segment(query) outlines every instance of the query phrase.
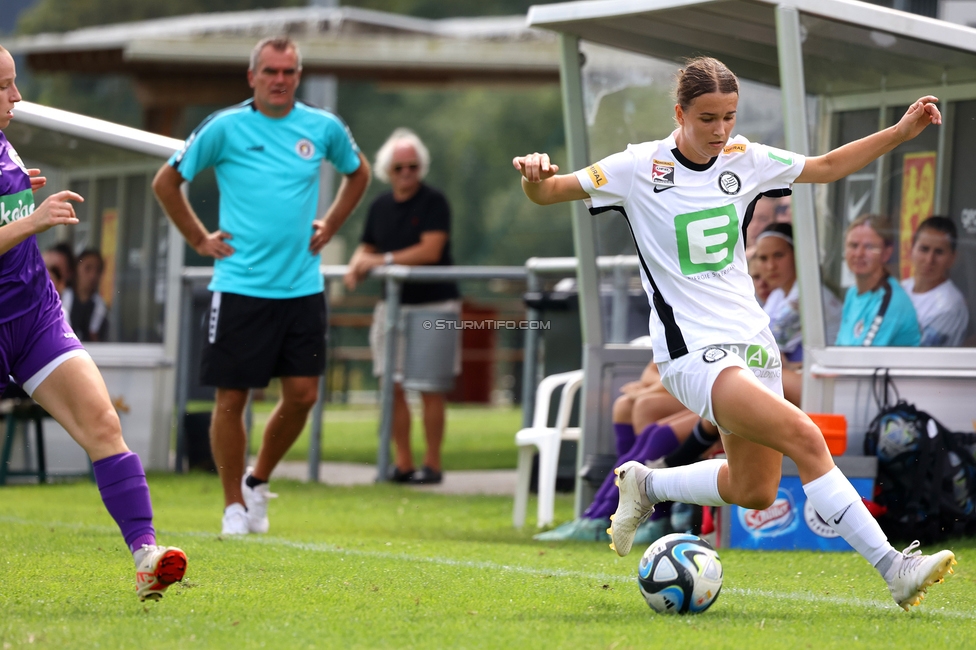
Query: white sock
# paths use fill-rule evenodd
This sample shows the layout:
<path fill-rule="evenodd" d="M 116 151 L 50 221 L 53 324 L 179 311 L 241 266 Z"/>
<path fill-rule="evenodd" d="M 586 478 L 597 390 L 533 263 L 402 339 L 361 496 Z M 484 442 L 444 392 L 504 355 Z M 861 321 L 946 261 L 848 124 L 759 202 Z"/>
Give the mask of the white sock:
<path fill-rule="evenodd" d="M 877 566 L 893 548 L 888 542 L 886 536 L 859 496 L 854 488 L 839 468 L 835 467 L 824 475 L 804 485 L 803 490 L 819 515 L 846 541 L 873 566 Z"/>
<path fill-rule="evenodd" d="M 718 489 L 718 471 L 727 463 L 723 460 L 713 459 L 674 468 L 653 469 L 645 481 L 645 491 L 652 502 L 670 501 L 701 505 L 716 506 L 730 505 L 721 498 Z"/>

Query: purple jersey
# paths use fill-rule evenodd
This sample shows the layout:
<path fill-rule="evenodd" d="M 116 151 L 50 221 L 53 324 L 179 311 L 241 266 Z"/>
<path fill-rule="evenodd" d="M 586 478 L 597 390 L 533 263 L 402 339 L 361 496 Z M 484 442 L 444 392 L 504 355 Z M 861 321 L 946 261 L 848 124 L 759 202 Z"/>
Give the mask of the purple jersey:
<path fill-rule="evenodd" d="M 49 278 L 34 236 L 33 235 L 0 256 L 0 323 L 7 322 L 22 315 L 42 301 L 59 300 Z M 34 200 L 29 177 L 19 156 L 0 131 L 0 228 L 32 214 L 34 207 Z"/>

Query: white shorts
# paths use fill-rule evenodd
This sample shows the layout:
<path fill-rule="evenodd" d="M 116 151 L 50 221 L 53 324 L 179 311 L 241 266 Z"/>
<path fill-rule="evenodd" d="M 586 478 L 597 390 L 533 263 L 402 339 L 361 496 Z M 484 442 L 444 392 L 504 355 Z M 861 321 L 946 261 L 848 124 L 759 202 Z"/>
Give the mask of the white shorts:
<path fill-rule="evenodd" d="M 416 304 L 400 304 L 399 309 L 399 332 L 396 351 L 397 358 L 394 374 L 394 382 L 402 384 L 404 377 L 403 371 L 406 347 L 404 330 L 405 314 L 414 311 L 432 311 L 443 312 L 446 319 L 459 319 L 461 312 L 461 299 L 453 299 L 444 301 Z M 384 360 L 386 308 L 385 301 L 379 301 L 374 308 L 373 319 L 369 333 L 369 339 L 373 362 L 373 374 L 377 377 L 382 377 L 384 373 Z M 461 372 L 461 335 L 454 337 L 444 337 L 455 347 L 454 352 L 453 374 L 457 377 Z"/>
<path fill-rule="evenodd" d="M 658 364 L 662 384 L 672 395 L 693 412 L 716 425 L 712 407 L 712 388 L 719 374 L 726 368 L 737 367 L 751 370 L 760 382 L 776 395 L 783 397 L 781 354 L 768 326 L 750 342 L 715 345 L 692 351 L 677 359 Z"/>

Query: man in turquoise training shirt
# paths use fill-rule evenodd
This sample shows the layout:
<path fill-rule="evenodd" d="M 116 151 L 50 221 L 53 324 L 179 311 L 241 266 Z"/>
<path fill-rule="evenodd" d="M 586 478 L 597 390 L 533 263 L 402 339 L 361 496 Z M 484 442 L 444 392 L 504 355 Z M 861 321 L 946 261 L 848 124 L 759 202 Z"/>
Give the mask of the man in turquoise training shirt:
<path fill-rule="evenodd" d="M 213 294 L 201 367 L 201 382 L 217 387 L 211 429 L 211 444 L 226 499 L 221 534 L 267 533 L 267 503 L 274 495 L 268 489 L 270 474 L 301 432 L 317 396 L 318 382 L 325 365 L 326 308 L 318 255 L 360 201 L 370 181 L 370 168 L 344 123 L 336 115 L 294 100 L 301 74 L 301 55 L 295 43 L 283 37 L 259 41 L 251 55 L 248 77 L 254 98 L 209 115 L 187 139 L 185 145 L 158 172 L 152 184 L 158 199 L 190 245 L 201 255 L 215 258 L 213 279 L 209 286 Z M 281 377 L 281 397 L 269 420 L 255 467 L 245 470 L 246 444 L 243 416 L 249 389 L 266 386 L 271 377 Z M 208 233 L 179 188 L 207 167 L 214 167 L 220 192 L 219 229 Z M 320 163 L 327 159 L 344 177 L 331 205 L 323 217 L 318 218 Z"/>

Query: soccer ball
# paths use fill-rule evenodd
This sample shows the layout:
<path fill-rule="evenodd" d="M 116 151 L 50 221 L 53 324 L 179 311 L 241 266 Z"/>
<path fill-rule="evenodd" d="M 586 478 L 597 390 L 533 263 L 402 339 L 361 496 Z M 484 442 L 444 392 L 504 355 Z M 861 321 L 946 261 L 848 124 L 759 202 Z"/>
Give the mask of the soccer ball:
<path fill-rule="evenodd" d="M 918 439 L 919 433 L 914 422 L 907 419 L 897 412 L 883 415 L 879 424 L 880 431 L 877 444 L 877 455 L 882 462 L 891 462 L 897 459 L 908 460 L 913 460 L 918 448 Z"/>
<path fill-rule="evenodd" d="M 718 597 L 723 581 L 723 568 L 718 554 L 709 543 L 694 534 L 674 533 L 660 538 L 647 549 L 641 558 L 638 571 L 639 588 L 647 604 L 656 612 L 672 614 L 701 613 L 710 607 Z"/>

